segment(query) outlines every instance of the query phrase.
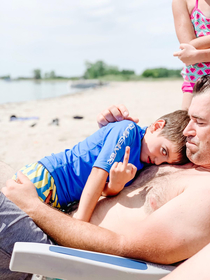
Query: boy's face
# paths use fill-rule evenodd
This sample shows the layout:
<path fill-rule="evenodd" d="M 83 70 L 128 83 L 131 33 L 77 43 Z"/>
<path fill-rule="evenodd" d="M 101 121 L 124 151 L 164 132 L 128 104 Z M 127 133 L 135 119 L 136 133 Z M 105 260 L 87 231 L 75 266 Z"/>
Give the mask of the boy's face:
<path fill-rule="evenodd" d="M 152 126 L 148 128 L 142 141 L 141 155 L 140 157 L 141 161 L 150 164 L 160 165 L 162 163 L 166 162 L 171 164 L 176 162 L 178 158 L 178 155 L 176 151 L 176 145 L 170 141 L 165 138 L 164 136 L 160 135 L 160 133 L 165 124 L 166 123 L 162 120 L 157 120 Z"/>

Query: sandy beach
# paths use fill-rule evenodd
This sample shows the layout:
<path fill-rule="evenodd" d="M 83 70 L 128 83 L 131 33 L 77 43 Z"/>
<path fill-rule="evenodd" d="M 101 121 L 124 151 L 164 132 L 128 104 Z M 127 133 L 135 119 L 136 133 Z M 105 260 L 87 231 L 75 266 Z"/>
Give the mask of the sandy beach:
<path fill-rule="evenodd" d="M 100 111 L 113 104 L 125 104 L 130 111 L 130 115 L 138 117 L 140 120 L 139 124 L 142 126 L 149 125 L 159 117 L 164 114 L 180 109 L 182 96 L 181 88 L 182 80 L 169 81 L 135 82 L 129 82 L 111 83 L 107 86 L 95 89 L 92 89 L 72 95 L 68 95 L 56 98 L 19 103 L 10 103 L 0 105 L 0 122 L 1 128 L 0 143 L 1 147 L 0 154 L 0 160 L 10 165 L 16 171 L 26 164 L 36 161 L 47 155 L 58 152 L 71 147 L 75 144 L 91 134 L 98 129 L 96 118 Z M 39 120 L 10 121 L 10 115 L 15 115 L 22 118 L 29 117 L 39 117 Z M 59 125 L 52 125 L 52 119 L 59 118 Z M 83 119 L 74 119 L 73 116 L 83 116 Z"/>

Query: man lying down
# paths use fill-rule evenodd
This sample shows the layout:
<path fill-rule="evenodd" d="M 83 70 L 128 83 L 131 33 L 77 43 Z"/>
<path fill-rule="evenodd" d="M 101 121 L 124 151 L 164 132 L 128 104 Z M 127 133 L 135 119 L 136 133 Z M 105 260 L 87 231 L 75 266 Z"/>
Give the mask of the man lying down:
<path fill-rule="evenodd" d="M 128 188 L 123 189 L 118 196 L 99 201 L 89 223 L 85 223 L 74 219 L 46 205 L 39 200 L 33 184 L 24 175 L 18 174 L 21 185 L 11 180 L 7 183 L 7 187 L 3 188 L 3 193 L 31 217 L 38 226 L 60 245 L 142 259 L 153 262 L 169 264 L 189 258 L 210 242 L 210 226 L 209 222 L 210 206 L 209 168 L 210 164 L 210 123 L 210 114 L 208 109 L 210 105 L 210 86 L 209 77 L 200 79 L 195 89 L 195 94 L 189 110 L 190 121 L 184 132 L 187 137 L 187 156 L 195 164 L 189 164 L 182 166 L 171 166 L 167 165 L 157 166 L 152 166 L 144 170 L 134 183 Z M 31 221 L 26 215 L 23 219 L 14 218 L 14 223 L 8 214 L 12 212 L 7 208 L 16 207 L 1 195 L 0 213 L 4 213 L 1 220 L 1 251 L 10 256 L 14 242 L 19 241 L 50 242 L 47 238 Z M 115 119 L 115 114 L 123 114 L 123 109 L 112 107 L 98 119 Z M 27 230 L 28 234 L 27 240 L 18 240 L 19 235 Z M 2 245 L 7 238 L 9 250 Z M 18 237 L 10 240 L 13 232 Z M 21 227 L 17 225 L 24 221 Z M 21 211 L 19 215 L 23 215 Z"/>

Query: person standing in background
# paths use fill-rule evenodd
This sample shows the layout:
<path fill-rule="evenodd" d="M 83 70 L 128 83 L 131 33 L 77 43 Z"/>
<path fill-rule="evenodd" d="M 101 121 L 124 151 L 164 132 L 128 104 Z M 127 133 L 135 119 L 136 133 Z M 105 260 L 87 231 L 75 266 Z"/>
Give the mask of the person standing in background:
<path fill-rule="evenodd" d="M 176 56 L 185 63 L 185 64 L 181 73 L 184 79 L 182 87 L 183 94 L 182 107 L 183 110 L 188 110 L 192 99 L 192 94 L 194 85 L 197 80 L 202 76 L 210 73 L 210 4 L 210 0 L 173 0 L 172 5 L 175 26 L 177 37 L 181 45 L 180 46 L 181 51 L 173 53 L 175 57 Z"/>

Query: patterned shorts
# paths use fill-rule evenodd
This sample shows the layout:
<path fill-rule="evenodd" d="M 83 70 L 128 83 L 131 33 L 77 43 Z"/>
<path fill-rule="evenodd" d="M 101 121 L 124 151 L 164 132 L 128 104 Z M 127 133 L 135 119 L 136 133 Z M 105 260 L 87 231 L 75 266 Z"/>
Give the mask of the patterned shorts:
<path fill-rule="evenodd" d="M 182 85 L 182 89 L 183 93 L 186 92 L 193 93 L 193 88 L 195 83 L 191 83 L 191 82 L 184 81 Z"/>
<path fill-rule="evenodd" d="M 31 182 L 35 185 L 40 200 L 44 202 L 50 193 L 51 191 L 52 193 L 49 205 L 50 204 L 52 207 L 60 208 L 60 206 L 56 192 L 56 186 L 53 178 L 46 168 L 41 164 L 37 162 L 31 164 L 29 164 L 22 168 L 20 171 L 28 177 Z M 17 178 L 17 172 L 13 177 L 12 179 L 16 180 Z"/>

